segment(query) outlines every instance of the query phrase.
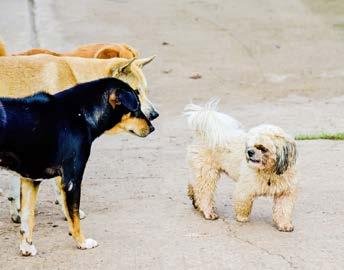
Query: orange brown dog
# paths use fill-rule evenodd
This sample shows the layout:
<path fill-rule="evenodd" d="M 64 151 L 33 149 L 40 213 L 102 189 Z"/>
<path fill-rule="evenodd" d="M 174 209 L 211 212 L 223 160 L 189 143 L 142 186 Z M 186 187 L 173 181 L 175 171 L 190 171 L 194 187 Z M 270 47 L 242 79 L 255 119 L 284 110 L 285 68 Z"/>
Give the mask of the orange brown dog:
<path fill-rule="evenodd" d="M 19 55 L 24 56 L 40 54 L 47 54 L 57 56 L 70 56 L 88 58 L 108 59 L 111 58 L 125 58 L 129 59 L 134 58 L 139 56 L 138 52 L 130 46 L 126 44 L 109 44 L 97 43 L 95 44 L 90 44 L 82 45 L 76 49 L 72 51 L 60 53 L 46 49 L 40 48 L 35 48 L 22 52 L 13 54 L 14 56 Z M 0 53 L 1 56 L 1 50 Z"/>

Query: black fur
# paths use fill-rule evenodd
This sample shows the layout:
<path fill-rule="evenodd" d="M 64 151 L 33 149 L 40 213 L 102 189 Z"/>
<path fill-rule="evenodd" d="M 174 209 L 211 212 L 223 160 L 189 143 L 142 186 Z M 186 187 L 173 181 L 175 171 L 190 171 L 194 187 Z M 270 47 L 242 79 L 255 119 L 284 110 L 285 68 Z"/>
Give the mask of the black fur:
<path fill-rule="evenodd" d="M 66 192 L 68 208 L 79 206 L 80 196 L 80 187 L 85 167 L 90 154 L 92 142 L 103 133 L 113 127 L 122 120 L 122 116 L 130 112 L 132 116 L 145 120 L 151 131 L 154 129 L 149 121 L 142 112 L 137 94 L 125 83 L 114 78 L 106 78 L 86 83 L 83 83 L 54 95 L 41 92 L 29 97 L 17 99 L 9 98 L 0 98 L 0 166 L 18 173 L 24 177 L 34 179 L 42 179 L 62 176 L 64 188 Z M 109 102 L 109 97 L 112 93 L 116 95 L 118 103 L 114 108 Z"/>
<path fill-rule="evenodd" d="M 296 162 L 296 156 L 297 156 L 295 143 L 287 142 L 281 147 L 277 147 L 277 155 L 275 171 L 277 175 L 281 175 L 282 174 L 291 166 Z"/>

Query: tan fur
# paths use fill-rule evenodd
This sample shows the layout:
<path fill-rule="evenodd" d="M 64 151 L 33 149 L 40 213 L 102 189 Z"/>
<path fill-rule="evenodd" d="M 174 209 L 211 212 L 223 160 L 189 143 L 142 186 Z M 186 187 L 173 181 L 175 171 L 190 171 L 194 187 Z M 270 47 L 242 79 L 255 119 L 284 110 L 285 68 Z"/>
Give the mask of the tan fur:
<path fill-rule="evenodd" d="M 35 215 L 34 215 L 37 198 L 38 191 L 39 187 L 39 182 L 33 182 L 31 179 L 21 178 L 21 243 L 20 247 L 22 255 L 27 256 L 36 254 L 36 250 L 32 242 L 32 237 L 35 220 Z"/>
<path fill-rule="evenodd" d="M 201 136 L 197 135 L 193 144 L 188 147 L 188 157 L 196 182 L 188 187 L 188 195 L 193 202 L 194 206 L 202 213 L 206 219 L 215 219 L 218 217 L 215 210 L 214 195 L 218 180 L 222 172 L 226 173 L 228 176 L 236 182 L 236 186 L 233 197 L 234 201 L 234 208 L 237 220 L 241 222 L 247 222 L 251 211 L 254 199 L 260 196 L 267 196 L 272 197 L 274 202 L 273 209 L 273 220 L 277 227 L 281 231 L 293 231 L 292 218 L 292 213 L 296 197 L 297 184 L 295 167 L 294 165 L 296 152 L 294 140 L 280 129 L 272 126 L 258 126 L 242 136 L 233 137 L 226 146 L 213 148 L 208 146 Z M 278 174 L 276 166 L 281 159 L 288 158 L 284 173 Z M 260 164 L 248 161 L 247 150 L 253 147 L 255 152 L 254 158 L 261 160 Z M 290 153 L 278 153 L 279 149 L 286 149 L 287 145 L 290 145 Z M 259 149 L 267 150 L 267 152 L 263 152 Z"/>
<path fill-rule="evenodd" d="M 113 76 L 126 82 L 134 89 L 138 89 L 143 113 L 147 115 L 153 108 L 152 104 L 147 98 L 146 94 L 147 88 L 147 83 L 141 68 L 153 58 L 137 59 L 125 59 L 121 58 L 105 59 L 89 59 L 74 57 L 57 57 L 41 54 L 43 55 L 0 57 L 0 96 L 21 97 L 30 95 L 38 91 L 46 91 L 51 93 L 55 93 L 67 88 L 74 86 L 75 84 L 89 81 L 105 77 Z"/>
<path fill-rule="evenodd" d="M 64 212 L 69 228 L 69 230 L 72 236 L 76 242 L 78 247 L 81 247 L 84 242 L 85 242 L 85 238 L 83 234 L 80 229 L 80 222 L 78 210 L 73 211 L 72 216 L 70 214 L 67 207 L 66 196 L 66 194 L 63 188 L 61 188 L 61 197 L 63 201 L 62 205 L 64 206 Z"/>
<path fill-rule="evenodd" d="M 7 54 L 5 45 L 2 39 L 0 37 L 0 56 L 6 56 Z"/>
<path fill-rule="evenodd" d="M 121 122 L 105 133 L 109 134 L 116 134 L 124 131 L 128 131 L 130 130 L 135 134 L 141 137 L 144 137 L 148 135 L 150 131 L 149 132 L 149 127 L 147 123 L 148 122 L 143 119 L 139 119 L 131 116 L 131 112 L 122 117 Z"/>
<path fill-rule="evenodd" d="M 31 49 L 27 51 L 22 52 L 13 54 L 19 56 L 24 56 L 40 54 L 48 54 L 56 56 L 71 56 L 87 58 L 97 58 L 101 59 L 118 58 L 128 58 L 126 59 L 134 58 L 139 56 L 138 52 L 133 48 L 126 44 L 105 44 L 100 43 L 96 44 L 89 44 L 83 45 L 72 51 L 68 52 L 60 53 L 45 49 L 37 48 Z"/>

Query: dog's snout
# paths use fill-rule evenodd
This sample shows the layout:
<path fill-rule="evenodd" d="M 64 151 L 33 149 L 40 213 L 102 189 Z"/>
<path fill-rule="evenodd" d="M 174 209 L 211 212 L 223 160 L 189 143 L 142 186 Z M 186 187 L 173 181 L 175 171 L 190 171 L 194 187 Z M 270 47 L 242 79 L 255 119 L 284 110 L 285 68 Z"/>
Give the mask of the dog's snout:
<path fill-rule="evenodd" d="M 159 118 L 159 113 L 158 112 L 154 110 L 154 111 L 151 112 L 149 116 L 149 120 L 153 120 L 157 118 L 158 116 Z"/>
<path fill-rule="evenodd" d="M 252 149 L 248 149 L 247 152 L 247 153 L 249 157 L 253 157 L 255 153 L 256 152 Z"/>

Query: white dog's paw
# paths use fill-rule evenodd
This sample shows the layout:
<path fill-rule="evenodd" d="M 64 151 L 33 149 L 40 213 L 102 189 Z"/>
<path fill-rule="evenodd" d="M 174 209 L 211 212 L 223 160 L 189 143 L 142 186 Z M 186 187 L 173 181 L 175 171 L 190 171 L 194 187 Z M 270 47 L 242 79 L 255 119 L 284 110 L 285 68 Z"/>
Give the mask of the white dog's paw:
<path fill-rule="evenodd" d="M 287 224 L 276 224 L 278 230 L 284 232 L 292 232 L 294 230 L 294 226 L 290 223 L 285 223 Z"/>
<path fill-rule="evenodd" d="M 248 216 L 236 215 L 236 219 L 238 222 L 245 223 L 249 221 L 249 217 Z"/>
<path fill-rule="evenodd" d="M 30 244 L 25 241 L 27 240 L 23 240 L 20 245 L 20 251 L 23 256 L 35 256 L 37 253 L 37 251 L 34 245 L 32 243 L 30 246 Z"/>
<path fill-rule="evenodd" d="M 216 213 L 215 211 L 203 211 L 203 216 L 204 214 L 205 219 L 210 220 L 215 220 L 219 218 L 219 217 Z"/>
<path fill-rule="evenodd" d="M 86 239 L 85 242 L 79 245 L 79 248 L 83 250 L 86 249 L 90 249 L 94 248 L 98 246 L 98 244 L 95 240 L 91 239 Z"/>
<path fill-rule="evenodd" d="M 85 219 L 86 217 L 86 216 L 85 212 L 80 209 L 79 210 L 79 218 L 81 219 Z"/>

